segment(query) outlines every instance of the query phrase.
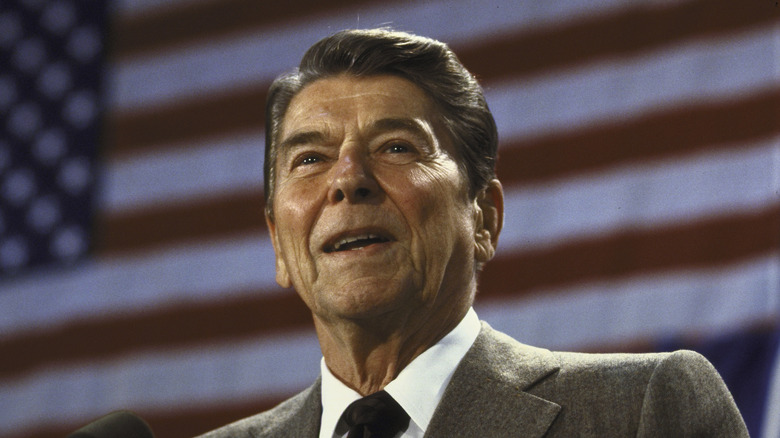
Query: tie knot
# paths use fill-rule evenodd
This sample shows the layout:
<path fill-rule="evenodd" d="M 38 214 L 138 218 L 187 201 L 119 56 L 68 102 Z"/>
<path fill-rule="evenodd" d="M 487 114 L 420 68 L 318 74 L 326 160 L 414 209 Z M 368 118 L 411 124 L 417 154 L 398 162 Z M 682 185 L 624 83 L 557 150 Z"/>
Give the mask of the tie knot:
<path fill-rule="evenodd" d="M 408 426 L 410 417 L 403 409 L 388 393 L 383 390 L 358 400 L 349 405 L 344 412 L 343 417 L 349 428 L 348 438 L 391 438 Z"/>

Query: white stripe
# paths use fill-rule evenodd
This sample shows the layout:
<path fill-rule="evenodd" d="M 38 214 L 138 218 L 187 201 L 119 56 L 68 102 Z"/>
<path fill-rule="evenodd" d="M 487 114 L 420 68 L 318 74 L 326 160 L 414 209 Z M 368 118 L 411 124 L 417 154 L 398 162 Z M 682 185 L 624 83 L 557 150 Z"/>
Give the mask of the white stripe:
<path fill-rule="evenodd" d="M 696 155 L 683 160 L 662 161 L 622 167 L 609 172 L 563 180 L 550 184 L 506 188 L 505 224 L 499 243 L 499 256 L 563 244 L 567 240 L 594 238 L 620 229 L 660 227 L 678 222 L 698 221 L 707 217 L 761 209 L 780 200 L 772 181 L 780 166 L 780 145 L 776 139 L 764 143 L 717 153 Z M 0 295 L 0 337 L 35 328 L 54 327 L 73 319 L 86 318 L 96 314 L 105 316 L 118 312 L 137 312 L 179 301 L 224 299 L 226 293 L 244 293 L 259 290 L 275 290 L 273 250 L 266 236 L 251 235 L 240 239 L 180 245 L 130 258 L 116 258 L 92 263 L 73 271 L 57 271 L 5 284 Z"/>
<path fill-rule="evenodd" d="M 756 93 L 777 81 L 769 45 L 765 43 L 768 33 L 762 30 L 738 37 L 733 37 L 712 42 L 704 47 L 696 43 L 636 59 L 606 62 L 543 79 L 503 83 L 487 90 L 487 97 L 497 121 L 502 145 L 519 141 L 548 132 L 570 131 L 589 124 L 630 118 L 662 106 L 669 108 L 686 105 L 695 100 L 709 99 L 718 101 Z M 170 145 L 162 148 L 163 152 L 144 155 L 111 164 L 106 173 L 103 202 L 110 212 L 165 203 L 180 202 L 262 185 L 262 163 L 263 133 L 259 133 L 190 145 Z M 712 74 L 705 80 L 698 74 L 704 69 Z"/>
<path fill-rule="evenodd" d="M 273 249 L 266 236 L 250 236 L 239 239 L 181 245 L 157 251 L 151 251 L 139 256 L 115 258 L 87 263 L 78 269 L 68 270 L 57 269 L 15 281 L 4 282 L 0 300 L 0 339 L 31 330 L 50 330 L 69 321 L 141 312 L 177 303 L 200 302 L 226 299 L 239 294 L 276 291 Z"/>
<path fill-rule="evenodd" d="M 735 147 L 715 153 L 704 153 L 682 159 L 678 158 L 653 161 L 634 165 L 626 165 L 604 172 L 515 188 L 510 187 L 507 191 L 505 222 L 499 243 L 499 250 L 503 253 L 556 245 L 570 239 L 590 238 L 624 229 L 645 229 L 700 220 L 707 217 L 759 210 L 780 202 L 777 189 L 773 183 L 774 175 L 780 170 L 780 136 L 749 147 Z"/>
<path fill-rule="evenodd" d="M 700 40 L 633 56 L 595 63 L 580 68 L 545 74 L 538 78 L 523 78 L 492 85 L 486 91 L 486 96 L 503 139 L 525 138 L 551 132 L 571 131 L 591 124 L 624 120 L 661 108 L 670 108 L 704 102 L 741 98 L 780 83 L 774 64 L 777 53 L 772 45 L 766 43 L 774 34 L 772 28 L 762 28 L 748 32 L 716 39 Z"/>
<path fill-rule="evenodd" d="M 180 204 L 214 197 L 221 194 L 252 189 L 263 191 L 264 133 L 253 134 L 216 141 L 163 149 L 159 152 L 137 156 L 109 164 L 103 177 L 100 199 L 101 210 L 115 214 L 134 209 L 139 209 L 162 205 Z"/>
<path fill-rule="evenodd" d="M 390 25 L 396 29 L 410 31 L 445 41 L 453 45 L 468 44 L 478 39 L 491 37 L 500 33 L 611 12 L 630 7 L 628 3 L 618 0 L 603 0 L 596 5 L 588 0 L 539 2 L 528 0 L 520 5 L 502 0 L 439 0 L 423 2 L 407 2 L 356 9 L 336 13 L 310 21 L 303 20 L 290 26 L 255 30 L 247 34 L 209 41 L 184 48 L 176 47 L 176 51 L 136 58 L 118 64 L 111 75 L 110 87 L 110 106 L 124 111 L 226 89 L 234 89 L 268 82 L 281 72 L 297 66 L 303 53 L 319 39 L 341 29 Z M 473 13 L 476 11 L 498 11 L 495 13 Z"/>
<path fill-rule="evenodd" d="M 780 254 L 773 254 L 738 264 L 702 270 L 690 270 L 632 277 L 627 279 L 574 285 L 569 287 L 536 291 L 533 296 L 521 298 L 508 298 L 477 304 L 476 309 L 480 317 L 488 321 L 496 328 L 526 343 L 553 349 L 573 349 L 623 344 L 638 340 L 656 339 L 685 332 L 715 334 L 734 330 L 738 327 L 780 316 L 780 308 L 775 304 L 780 293 L 780 285 L 774 272 L 780 262 Z"/>
<path fill-rule="evenodd" d="M 318 375 L 321 352 L 313 330 L 226 344 L 206 345 L 191 349 L 170 349 L 141 353 L 110 360 L 76 364 L 46 369 L 16 380 L 0 381 L 0 407 L 0 422 L 4 431 L 20 433 L 31 426 L 86 423 L 113 410 L 128 409 L 140 412 L 182 410 L 200 406 L 208 408 L 220 403 L 233 404 L 265 398 L 273 399 L 285 397 L 311 384 Z"/>
<path fill-rule="evenodd" d="M 112 360 L 44 369 L 17 379 L 0 382 L 1 423 L 10 430 L 22 430 L 27 424 L 40 424 L 41 419 L 55 423 L 91 419 L 114 409 L 128 408 L 140 411 L 167 410 L 172 406 L 182 409 L 290 394 L 310 384 L 317 375 L 320 351 L 312 330 L 297 333 L 195 347 L 143 352 Z M 530 298 L 477 302 L 477 314 L 496 328 L 532 345 L 554 348 L 579 348 L 625 342 L 673 333 L 705 331 L 714 333 L 777 314 L 779 309 L 765 307 L 769 294 L 778 294 L 777 283 L 769 284 L 767 272 L 779 262 L 776 255 L 718 269 L 682 272 L 665 276 L 637 277 L 622 281 L 578 286 L 544 293 Z"/>

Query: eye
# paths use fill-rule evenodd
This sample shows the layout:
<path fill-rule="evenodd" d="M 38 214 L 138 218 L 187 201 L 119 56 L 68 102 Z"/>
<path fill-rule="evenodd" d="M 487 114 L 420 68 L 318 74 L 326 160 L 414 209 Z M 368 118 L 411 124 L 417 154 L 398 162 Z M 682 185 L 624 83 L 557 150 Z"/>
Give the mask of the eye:
<path fill-rule="evenodd" d="M 390 153 L 400 154 L 401 153 L 407 153 L 411 151 L 411 147 L 407 144 L 403 143 L 392 143 L 387 146 L 386 151 Z"/>
<path fill-rule="evenodd" d="M 384 143 L 378 150 L 377 159 L 384 163 L 390 164 L 401 165 L 409 164 L 417 161 L 420 157 L 420 148 L 412 142 L 396 139 Z"/>
<path fill-rule="evenodd" d="M 307 165 L 314 164 L 320 161 L 320 157 L 311 155 L 310 156 L 306 156 L 299 160 L 299 164 L 303 165 Z"/>
<path fill-rule="evenodd" d="M 306 152 L 299 155 L 295 157 L 291 162 L 290 168 L 293 169 L 300 167 L 304 167 L 313 166 L 321 163 L 325 159 L 319 154 L 310 152 Z"/>
<path fill-rule="evenodd" d="M 291 171 L 297 169 L 301 170 L 306 169 L 307 173 L 311 168 L 316 167 L 326 159 L 319 153 L 308 151 L 310 152 L 304 152 L 300 154 L 295 156 L 290 160 L 290 164 L 289 167 Z"/>

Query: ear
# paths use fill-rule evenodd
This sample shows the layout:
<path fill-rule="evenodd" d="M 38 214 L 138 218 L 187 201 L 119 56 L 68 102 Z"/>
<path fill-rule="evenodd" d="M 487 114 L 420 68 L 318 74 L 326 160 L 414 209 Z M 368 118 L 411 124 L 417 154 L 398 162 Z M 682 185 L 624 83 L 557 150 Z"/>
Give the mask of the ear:
<path fill-rule="evenodd" d="M 498 179 L 492 179 L 484 190 L 477 194 L 475 201 L 475 259 L 480 266 L 492 259 L 496 251 L 498 242 L 498 238 L 503 225 L 504 205 L 504 198 L 502 185 Z"/>
<path fill-rule="evenodd" d="M 276 278 L 277 283 L 284 288 L 288 288 L 292 285 L 286 264 L 282 256 L 276 232 L 275 224 L 266 212 L 265 218 L 271 240 L 275 254 Z"/>

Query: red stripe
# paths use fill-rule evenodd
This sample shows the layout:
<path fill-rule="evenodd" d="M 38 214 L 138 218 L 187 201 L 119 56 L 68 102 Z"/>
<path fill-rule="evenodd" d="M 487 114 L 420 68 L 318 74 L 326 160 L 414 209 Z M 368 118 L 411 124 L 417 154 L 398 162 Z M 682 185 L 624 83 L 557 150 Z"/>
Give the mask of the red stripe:
<path fill-rule="evenodd" d="M 480 295 L 495 298 L 529 294 L 542 289 L 587 282 L 618 279 L 641 274 L 678 271 L 685 269 L 721 266 L 780 250 L 780 203 L 762 211 L 738 214 L 710 219 L 702 222 L 673 225 L 667 228 L 654 230 L 634 229 L 619 231 L 606 237 L 567 242 L 563 246 L 518 253 L 499 258 L 486 265 L 480 277 Z"/>
<path fill-rule="evenodd" d="M 258 132 L 263 129 L 268 83 L 250 88 L 245 88 L 206 97 L 179 100 L 154 109 L 122 114 L 109 114 L 106 127 L 107 135 L 106 141 L 110 146 L 111 159 L 118 159 L 129 154 L 146 153 L 159 150 L 160 146 L 169 147 L 184 147 L 211 139 L 241 134 Z"/>
<path fill-rule="evenodd" d="M 184 243 L 184 242 L 236 236 L 246 237 L 250 235 L 264 234 L 266 230 L 264 215 L 265 204 L 262 190 L 226 194 L 216 198 L 201 199 L 183 205 L 162 205 L 115 215 L 102 215 L 97 218 L 95 252 L 102 256 L 111 256 L 123 253 L 146 250 Z"/>
<path fill-rule="evenodd" d="M 525 139 L 513 142 L 501 149 L 497 167 L 498 175 L 506 185 L 529 183 L 561 178 L 575 174 L 598 171 L 608 167 L 660 158 L 678 157 L 704 151 L 750 147 L 751 143 L 777 135 L 780 131 L 780 87 L 761 91 L 756 95 L 741 96 L 739 100 L 693 104 L 677 108 L 667 108 L 626 121 L 612 122 L 588 127 L 571 132 L 554 132 L 538 138 Z"/>
<path fill-rule="evenodd" d="M 240 300 L 221 300 L 204 304 L 177 303 L 166 307 L 129 315 L 117 315 L 109 317 L 98 317 L 70 322 L 67 326 L 54 328 L 48 331 L 38 331 L 0 340 L 0 356 L 5 358 L 0 364 L 0 378 L 6 378 L 30 371 L 47 364 L 98 360 L 115 356 L 120 353 L 158 347 L 185 346 L 208 342 L 251 338 L 260 335 L 271 335 L 285 331 L 312 326 L 310 313 L 298 296 L 291 291 L 266 293 L 258 291 L 244 294 Z"/>

